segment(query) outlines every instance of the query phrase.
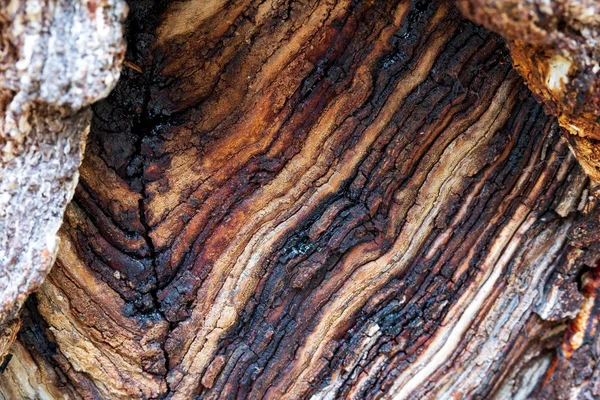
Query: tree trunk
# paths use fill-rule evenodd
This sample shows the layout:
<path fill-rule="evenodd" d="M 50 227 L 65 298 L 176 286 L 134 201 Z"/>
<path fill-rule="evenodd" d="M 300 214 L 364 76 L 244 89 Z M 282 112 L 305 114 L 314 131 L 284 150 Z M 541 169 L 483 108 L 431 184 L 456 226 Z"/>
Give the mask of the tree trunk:
<path fill-rule="evenodd" d="M 508 50 L 500 38 L 463 18 L 452 3 L 443 1 L 367 0 L 188 1 L 171 3 L 131 0 L 126 33 L 128 48 L 122 77 L 109 98 L 96 104 L 78 188 L 66 211 L 56 263 L 40 290 L 29 298 L 21 315 L 22 327 L 0 369 L 1 398 L 171 399 L 382 399 L 590 398 L 600 396 L 598 329 L 600 274 L 596 269 L 596 193 L 570 151 L 555 118 L 546 115 L 512 67 Z"/>

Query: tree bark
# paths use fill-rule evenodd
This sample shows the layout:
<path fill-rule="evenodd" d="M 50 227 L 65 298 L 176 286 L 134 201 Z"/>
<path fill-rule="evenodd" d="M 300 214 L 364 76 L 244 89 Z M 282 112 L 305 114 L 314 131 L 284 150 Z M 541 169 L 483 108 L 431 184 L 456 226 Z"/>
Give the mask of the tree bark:
<path fill-rule="evenodd" d="M 54 262 L 58 247 L 57 234 L 62 222 L 64 211 L 75 190 L 91 117 L 90 104 L 108 95 L 118 79 L 125 50 L 123 27 L 127 6 L 120 0 L 107 0 L 100 4 L 84 1 L 28 0 L 5 0 L 0 3 L 0 293 L 0 356 L 4 356 L 19 327 L 18 313 L 28 295 L 39 288 Z"/>
<path fill-rule="evenodd" d="M 547 112 L 558 117 L 558 121 L 568 138 L 572 148 L 584 170 L 593 180 L 600 181 L 600 48 L 600 2 L 593 0 L 558 0 L 550 2 L 539 0 L 458 0 L 457 5 L 469 18 L 502 35 L 507 41 L 515 69 L 523 76 L 529 88 L 545 104 Z"/>
<path fill-rule="evenodd" d="M 210 1 L 158 2 L 131 0 L 126 32 L 126 67 L 116 88 L 107 99 L 96 104 L 74 201 L 67 207 L 56 263 L 40 290 L 29 298 L 21 314 L 22 328 L 0 368 L 0 395 L 4 398 L 171 399 L 289 399 L 586 398 L 598 396 L 598 328 L 600 278 L 598 270 L 596 191 L 572 155 L 555 117 L 547 116 L 512 67 L 508 50 L 499 37 L 465 19 L 450 1 Z"/>

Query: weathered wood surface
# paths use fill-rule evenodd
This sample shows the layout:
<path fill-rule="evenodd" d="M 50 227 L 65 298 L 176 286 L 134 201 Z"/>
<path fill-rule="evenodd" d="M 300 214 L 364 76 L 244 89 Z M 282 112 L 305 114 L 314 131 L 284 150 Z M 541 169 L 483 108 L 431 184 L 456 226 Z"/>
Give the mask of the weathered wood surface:
<path fill-rule="evenodd" d="M 498 37 L 464 19 L 451 3 L 439 1 L 186 1 L 165 5 L 133 0 L 127 31 L 129 65 L 109 99 L 96 105 L 79 186 L 66 215 L 57 262 L 40 291 L 26 303 L 21 331 L 0 376 L 0 394 L 5 398 L 147 398 L 200 399 L 477 398 L 563 398 L 598 394 L 596 373 L 599 276 L 595 270 L 594 219 L 584 218 L 593 208 L 587 180 L 571 153 L 555 119 L 544 114 L 511 65 L 507 49 Z"/>
<path fill-rule="evenodd" d="M 2 0 L 0 4 L 0 356 L 4 355 L 19 326 L 18 311 L 28 295 L 39 288 L 53 264 L 58 247 L 57 233 L 61 225 L 64 211 L 74 192 L 91 117 L 90 104 L 107 96 L 117 81 L 125 51 L 123 28 L 126 12 L 125 2 L 120 0 L 93 1 L 37 0 Z"/>
<path fill-rule="evenodd" d="M 546 106 L 546 111 L 558 117 L 559 123 L 563 128 L 579 161 L 588 175 L 596 181 L 600 181 L 600 2 L 596 0 L 557 0 L 549 2 L 545 0 L 458 0 L 457 4 L 464 13 L 475 21 L 502 35 L 507 41 L 515 68 L 524 78 L 529 88 Z"/>

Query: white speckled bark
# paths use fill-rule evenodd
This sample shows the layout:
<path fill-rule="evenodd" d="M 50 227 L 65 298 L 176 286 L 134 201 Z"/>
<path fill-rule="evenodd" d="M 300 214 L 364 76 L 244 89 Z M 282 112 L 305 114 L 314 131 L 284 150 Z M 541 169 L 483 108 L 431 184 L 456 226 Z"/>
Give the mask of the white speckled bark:
<path fill-rule="evenodd" d="M 19 308 L 28 295 L 40 286 L 52 265 L 58 245 L 56 234 L 61 224 L 64 210 L 72 196 L 78 179 L 78 167 L 82 158 L 91 113 L 87 106 L 108 94 L 118 79 L 124 55 L 123 24 L 128 9 L 123 0 L 5 0 L 0 3 L 0 299 L 0 328 L 15 324 Z M 4 353 L 10 340 L 0 341 L 0 354 Z"/>

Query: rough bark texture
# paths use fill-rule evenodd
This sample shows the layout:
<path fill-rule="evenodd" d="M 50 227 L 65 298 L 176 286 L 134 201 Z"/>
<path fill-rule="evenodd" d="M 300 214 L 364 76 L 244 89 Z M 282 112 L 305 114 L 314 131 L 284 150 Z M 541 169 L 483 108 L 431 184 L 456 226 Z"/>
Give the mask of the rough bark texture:
<path fill-rule="evenodd" d="M 125 50 L 123 33 L 126 5 L 119 0 L 109 0 L 97 3 L 93 1 L 3 0 L 0 4 L 0 163 L 0 355 L 4 355 L 19 325 L 17 313 L 29 294 L 40 287 L 54 261 L 58 245 L 57 236 L 65 208 L 74 193 L 92 111 L 85 107 L 106 96 L 116 84 Z"/>
<path fill-rule="evenodd" d="M 0 375 L 0 395 L 6 399 L 39 398 L 308 399 L 369 398 L 557 398 L 598 396 L 596 368 L 599 351 L 596 326 L 600 286 L 594 245 L 595 198 L 554 117 L 548 117 L 513 70 L 507 48 L 498 37 L 464 19 L 451 3 L 440 1 L 188 1 L 166 4 L 132 0 L 127 32 L 129 67 L 108 99 L 96 105 L 79 186 L 66 213 L 56 265 L 38 293 L 28 300 L 22 316 L 22 328 Z"/>
<path fill-rule="evenodd" d="M 596 181 L 600 181 L 600 3 L 596 0 L 458 0 L 458 6 L 468 17 L 502 35 L 507 39 L 515 67 L 521 73 L 529 87 L 544 103 L 548 112 L 558 117 L 559 122 L 566 131 L 574 151 L 585 170 Z"/>

